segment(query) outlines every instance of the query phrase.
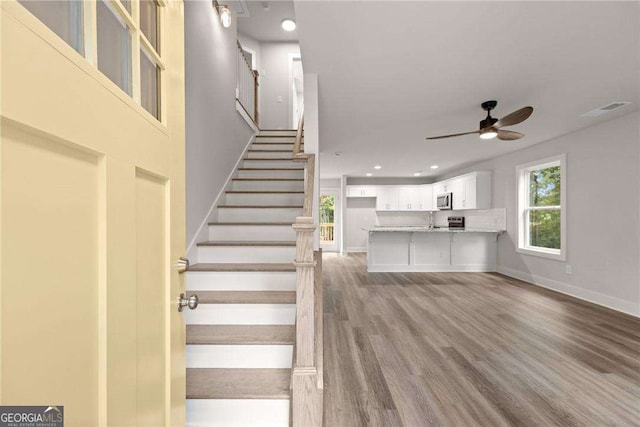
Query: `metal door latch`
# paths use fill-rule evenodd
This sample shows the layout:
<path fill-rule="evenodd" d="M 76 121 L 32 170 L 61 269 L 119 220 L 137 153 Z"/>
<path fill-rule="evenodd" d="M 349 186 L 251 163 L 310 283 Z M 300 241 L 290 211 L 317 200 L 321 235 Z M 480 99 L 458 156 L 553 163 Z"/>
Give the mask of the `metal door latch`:
<path fill-rule="evenodd" d="M 193 294 L 187 299 L 184 293 L 181 293 L 179 298 L 178 305 L 178 311 L 181 312 L 183 311 L 184 307 L 188 307 L 189 309 L 193 310 L 198 307 L 199 300 L 197 295 Z"/>

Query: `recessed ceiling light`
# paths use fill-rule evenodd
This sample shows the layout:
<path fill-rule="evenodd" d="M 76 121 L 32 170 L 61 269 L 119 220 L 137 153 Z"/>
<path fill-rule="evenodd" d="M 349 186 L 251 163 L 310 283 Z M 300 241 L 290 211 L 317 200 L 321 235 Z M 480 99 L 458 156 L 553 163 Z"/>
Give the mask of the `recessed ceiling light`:
<path fill-rule="evenodd" d="M 429 167 L 432 169 L 438 169 L 439 166 L 437 165 L 433 165 Z"/>
<path fill-rule="evenodd" d="M 372 173 L 366 173 L 367 178 L 368 177 L 372 176 Z"/>
<path fill-rule="evenodd" d="M 290 19 L 286 19 L 282 21 L 281 25 L 284 30 L 290 32 L 295 30 L 296 28 L 296 24 L 294 20 Z"/>
<path fill-rule="evenodd" d="M 420 176 L 421 174 L 421 172 L 417 172 L 412 175 L 416 176 Z"/>
<path fill-rule="evenodd" d="M 382 168 L 383 167 L 379 165 L 375 165 L 377 166 L 374 166 L 374 169 L 378 170 Z"/>

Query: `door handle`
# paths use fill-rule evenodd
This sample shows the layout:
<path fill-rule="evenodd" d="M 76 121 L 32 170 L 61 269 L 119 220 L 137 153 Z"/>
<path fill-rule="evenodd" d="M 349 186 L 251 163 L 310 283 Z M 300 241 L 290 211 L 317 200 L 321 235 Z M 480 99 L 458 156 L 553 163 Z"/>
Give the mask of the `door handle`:
<path fill-rule="evenodd" d="M 189 270 L 190 264 L 189 260 L 186 258 L 182 257 L 178 260 L 177 265 L 178 273 L 181 274 Z"/>
<path fill-rule="evenodd" d="M 198 307 L 199 300 L 197 295 L 193 294 L 187 299 L 184 293 L 181 293 L 179 298 L 178 305 L 178 311 L 181 312 L 183 311 L 184 307 L 188 307 L 189 309 L 193 310 Z"/>

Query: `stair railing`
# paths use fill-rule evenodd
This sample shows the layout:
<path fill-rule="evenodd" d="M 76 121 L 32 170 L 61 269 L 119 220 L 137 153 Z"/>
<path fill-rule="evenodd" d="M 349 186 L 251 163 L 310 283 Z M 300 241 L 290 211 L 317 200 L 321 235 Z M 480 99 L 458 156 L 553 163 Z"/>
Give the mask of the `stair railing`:
<path fill-rule="evenodd" d="M 254 122 L 257 127 L 259 123 L 258 110 L 258 71 L 252 69 L 251 63 L 247 57 L 240 43 L 237 41 L 237 83 L 236 98 L 247 114 Z"/>
<path fill-rule="evenodd" d="M 301 150 L 304 122 L 304 116 L 300 117 L 293 153 L 293 159 L 304 163 L 305 170 L 303 216 L 297 217 L 293 227 L 296 232 L 296 259 L 294 263 L 296 270 L 296 333 L 291 384 L 291 424 L 295 427 L 322 427 L 323 397 L 323 355 L 322 292 L 322 259 L 320 251 L 314 252 L 314 232 L 317 226 L 313 217 L 313 201 L 315 173 L 315 154 L 305 153 Z"/>

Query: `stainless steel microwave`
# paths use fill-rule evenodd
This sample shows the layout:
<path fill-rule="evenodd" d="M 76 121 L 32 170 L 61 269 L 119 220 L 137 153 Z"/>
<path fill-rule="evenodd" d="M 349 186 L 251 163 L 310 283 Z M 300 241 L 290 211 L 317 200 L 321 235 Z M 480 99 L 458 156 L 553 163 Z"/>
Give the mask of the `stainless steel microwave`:
<path fill-rule="evenodd" d="M 450 192 L 437 195 L 437 209 L 442 210 L 451 210 L 452 208 L 452 203 L 453 193 Z"/>

